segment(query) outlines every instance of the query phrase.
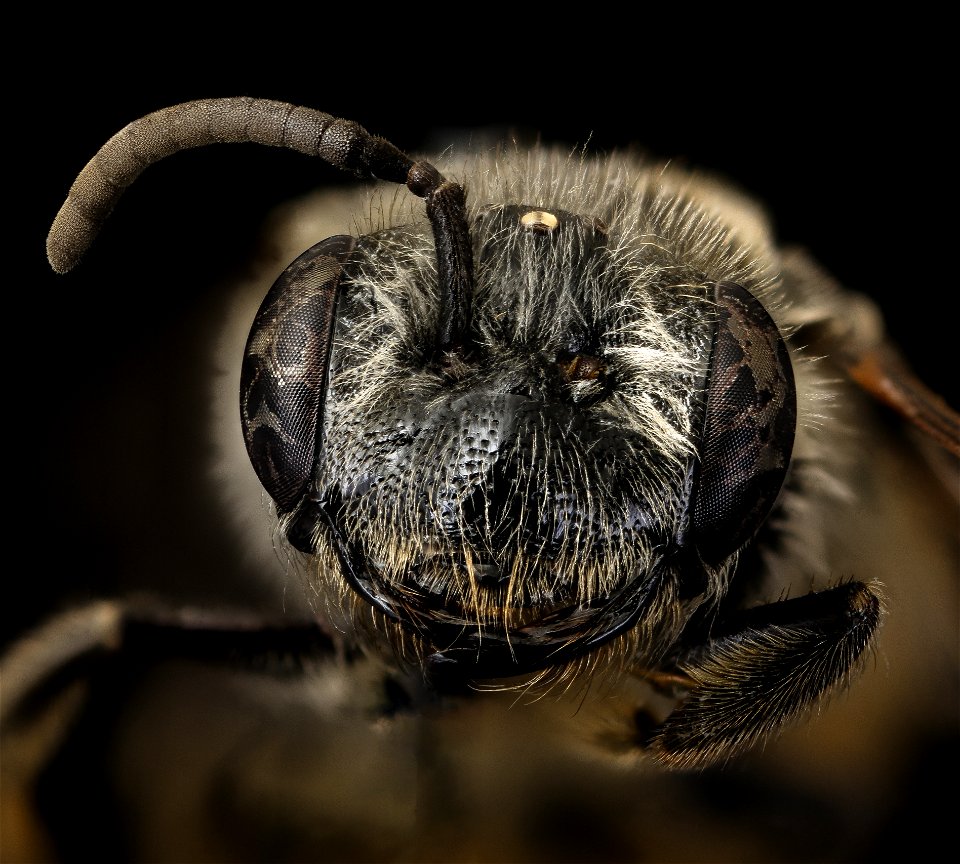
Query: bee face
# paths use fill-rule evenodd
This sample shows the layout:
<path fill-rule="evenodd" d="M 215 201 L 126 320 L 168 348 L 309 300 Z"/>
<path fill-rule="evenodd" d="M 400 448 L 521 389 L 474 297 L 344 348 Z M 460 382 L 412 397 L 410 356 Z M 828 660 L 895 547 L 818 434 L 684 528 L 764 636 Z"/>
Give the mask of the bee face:
<path fill-rule="evenodd" d="M 692 422 L 702 413 L 700 385 L 710 348 L 708 286 L 663 286 L 651 303 L 649 288 L 625 274 L 635 264 L 589 221 L 566 213 L 512 205 L 482 210 L 471 223 L 477 271 L 470 342 L 461 350 L 435 359 L 431 350 L 439 313 L 433 268 L 396 267 L 393 260 L 430 260 L 430 235 L 375 236 L 360 246 L 361 258 L 340 300 L 315 496 L 334 505 L 340 530 L 349 539 L 358 570 L 367 569 L 373 593 L 390 612 L 398 612 L 400 597 L 430 621 L 434 651 L 454 641 L 453 627 L 520 638 L 552 616 L 566 621 L 576 608 L 580 627 L 591 632 L 589 609 L 600 616 L 619 594 L 645 590 L 674 542 L 693 448 Z M 674 315 L 693 338 L 686 341 L 662 326 L 663 314 Z M 428 611 L 442 609 L 443 627 Z"/>
<path fill-rule="evenodd" d="M 572 161 L 537 152 L 512 179 L 490 165 L 472 166 L 480 200 L 503 200 L 475 208 L 467 223 L 475 274 L 468 324 L 450 349 L 436 349 L 444 314 L 433 236 L 425 219 L 365 235 L 348 249 L 335 237 L 301 256 L 272 289 L 248 343 L 249 371 L 242 401 L 244 417 L 270 416 L 247 427 L 252 459 L 268 462 L 266 486 L 285 512 L 284 530 L 295 546 L 311 554 L 333 546 L 339 564 L 319 570 L 317 592 L 370 605 L 418 639 L 413 660 L 449 663 L 453 656 L 475 655 L 469 674 L 481 677 L 514 675 L 564 663 L 633 630 L 645 634 L 619 646 L 651 663 L 668 650 L 694 611 L 722 599 L 737 550 L 754 535 L 774 505 L 788 469 L 796 424 L 793 366 L 777 325 L 755 295 L 777 299 L 771 261 L 746 249 L 690 189 L 682 190 L 640 164 Z M 283 365 L 268 356 L 307 315 L 292 298 L 302 292 L 308 309 L 317 283 L 329 284 L 333 249 L 342 252 L 329 337 L 329 379 L 320 374 L 313 348 Z M 262 411 L 263 381 L 289 382 L 291 375 L 323 399 L 319 431 L 298 425 L 302 414 L 298 389 L 277 389 L 275 413 Z M 277 443 L 285 435 L 300 445 L 297 458 L 275 459 L 252 440 L 253 425 Z M 593 189 L 576 213 L 562 208 L 571 196 L 554 193 L 537 205 L 523 202 L 547 189 Z M 303 498 L 288 493 L 287 474 L 299 474 L 302 488 L 309 462 L 312 472 Z"/>

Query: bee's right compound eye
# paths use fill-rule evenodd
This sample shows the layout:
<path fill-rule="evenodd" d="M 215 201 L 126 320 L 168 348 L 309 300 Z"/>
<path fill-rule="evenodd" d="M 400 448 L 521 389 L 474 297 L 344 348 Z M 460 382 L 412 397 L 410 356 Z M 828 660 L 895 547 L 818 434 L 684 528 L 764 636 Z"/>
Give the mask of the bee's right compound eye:
<path fill-rule="evenodd" d="M 761 303 L 749 291 L 734 283 L 719 283 L 714 287 L 718 318 L 706 381 L 706 412 L 699 452 L 699 465 L 693 492 L 691 527 L 692 538 L 703 561 L 716 565 L 744 545 L 764 523 L 775 503 L 788 471 L 794 441 L 797 415 L 795 383 L 789 352 L 775 323 Z"/>
<path fill-rule="evenodd" d="M 291 263 L 272 286 L 259 309 L 247 341 L 241 375 L 241 420 L 247 451 L 258 478 L 281 512 L 289 512 L 301 500 L 308 486 L 316 460 L 327 386 L 327 376 L 338 294 L 345 263 L 356 244 L 355 238 L 340 234 L 316 244 Z"/>

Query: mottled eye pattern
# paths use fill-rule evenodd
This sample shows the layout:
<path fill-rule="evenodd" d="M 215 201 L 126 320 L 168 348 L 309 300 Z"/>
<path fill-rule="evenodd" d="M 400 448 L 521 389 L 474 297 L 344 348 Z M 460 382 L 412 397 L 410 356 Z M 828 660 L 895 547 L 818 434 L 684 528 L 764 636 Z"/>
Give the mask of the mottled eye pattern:
<path fill-rule="evenodd" d="M 355 239 L 346 235 L 327 238 L 297 258 L 278 278 L 259 309 L 246 346 L 241 375 L 241 421 L 246 446 L 256 474 L 281 511 L 290 511 L 303 496 L 313 470 L 327 384 L 327 372 L 342 264 L 355 246 Z"/>
<path fill-rule="evenodd" d="M 750 539 L 770 513 L 782 487 L 790 461 L 796 429 L 796 391 L 789 353 L 777 326 L 761 303 L 744 288 L 734 283 L 720 283 L 715 286 L 717 321 L 707 380 L 706 413 L 692 516 L 693 537 L 702 558 L 709 564 L 719 563 Z"/>

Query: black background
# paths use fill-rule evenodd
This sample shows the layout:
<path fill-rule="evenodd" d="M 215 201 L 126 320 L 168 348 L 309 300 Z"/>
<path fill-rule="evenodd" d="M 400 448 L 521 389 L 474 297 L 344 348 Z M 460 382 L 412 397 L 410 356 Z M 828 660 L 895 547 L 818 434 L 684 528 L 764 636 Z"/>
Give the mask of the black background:
<path fill-rule="evenodd" d="M 86 259 L 69 276 L 54 276 L 44 261 L 45 234 L 74 177 L 101 144 L 129 121 L 176 102 L 215 96 L 252 95 L 306 105 L 355 120 L 410 152 L 460 137 L 463 130 L 491 130 L 603 151 L 631 146 L 726 176 L 767 204 L 781 240 L 806 245 L 845 285 L 873 295 L 917 371 L 955 403 L 954 315 L 947 305 L 957 291 L 952 267 L 953 225 L 936 100 L 943 86 L 938 70 L 924 61 L 904 65 L 890 45 L 922 39 L 922 25 L 871 21 L 871 30 L 842 33 L 829 21 L 794 22 L 789 34 L 696 22 L 683 17 L 626 28 L 611 42 L 611 23 L 552 22 L 560 34 L 490 31 L 472 42 L 468 26 L 453 34 L 405 25 L 374 36 L 367 25 L 293 20 L 243 21 L 235 32 L 199 33 L 186 21 L 132 28 L 121 36 L 89 36 L 90 22 L 59 22 L 32 46 L 19 79 L 11 82 L 14 149 L 7 163 L 16 197 L 8 254 L 17 264 L 10 327 L 17 349 L 8 357 L 15 392 L 9 406 L 14 432 L 8 451 L 16 503 L 39 573 L 20 582 L 18 603 L 7 605 L 3 635 L 10 637 L 62 595 L 94 594 L 113 585 L 109 511 L 128 502 L 76 488 L 91 481 L 89 465 L 82 479 L 72 466 L 89 458 L 80 439 L 123 435 L 123 429 L 96 429 L 98 406 L 109 402 L 112 376 L 194 312 L 208 285 L 216 284 L 244 259 L 269 208 L 318 184 L 351 182 L 315 159 L 254 145 L 233 145 L 182 154 L 150 168 L 125 195 Z M 104 474 L 124 469 L 104 463 Z"/>

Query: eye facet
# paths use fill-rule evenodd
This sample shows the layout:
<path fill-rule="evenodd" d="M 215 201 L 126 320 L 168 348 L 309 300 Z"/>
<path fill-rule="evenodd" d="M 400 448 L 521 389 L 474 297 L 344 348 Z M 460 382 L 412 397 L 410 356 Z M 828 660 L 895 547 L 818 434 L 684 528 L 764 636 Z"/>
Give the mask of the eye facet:
<path fill-rule="evenodd" d="M 762 304 L 745 289 L 734 283 L 718 283 L 715 288 L 718 317 L 706 382 L 706 410 L 692 510 L 692 537 L 704 562 L 717 564 L 747 542 L 769 515 L 785 479 L 793 447 L 797 416 L 795 383 L 789 353 L 778 328 Z"/>
<path fill-rule="evenodd" d="M 300 255 L 278 278 L 261 305 L 248 338 L 241 373 L 241 422 L 247 450 L 258 478 L 282 512 L 292 509 L 304 494 L 316 460 L 318 431 L 322 426 L 327 371 L 338 292 L 345 262 L 355 245 L 355 239 L 346 235 L 328 238 Z"/>

